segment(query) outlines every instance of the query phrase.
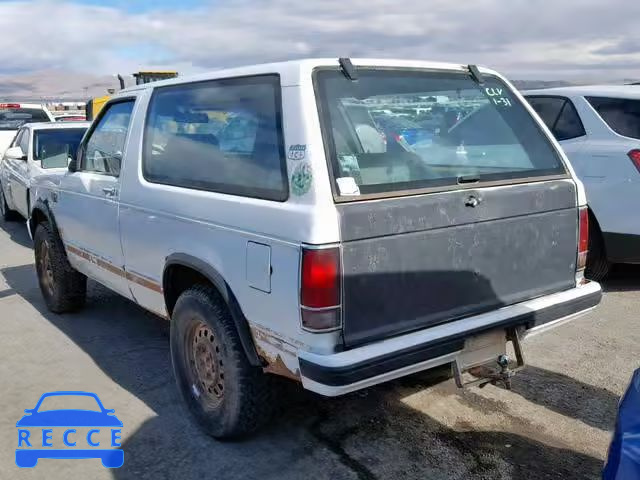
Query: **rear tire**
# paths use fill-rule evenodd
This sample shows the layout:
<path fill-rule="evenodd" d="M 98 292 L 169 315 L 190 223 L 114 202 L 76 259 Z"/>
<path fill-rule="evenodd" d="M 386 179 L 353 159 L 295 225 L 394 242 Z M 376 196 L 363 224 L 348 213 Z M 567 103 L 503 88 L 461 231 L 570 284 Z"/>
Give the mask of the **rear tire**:
<path fill-rule="evenodd" d="M 249 364 L 238 336 L 234 322 L 224 301 L 212 286 L 198 285 L 183 292 L 177 301 L 172 315 L 170 341 L 173 368 L 178 388 L 188 409 L 205 433 L 219 439 L 241 437 L 256 430 L 268 420 L 273 406 L 272 396 L 273 392 L 272 379 L 259 368 Z"/>
<path fill-rule="evenodd" d="M 34 237 L 34 247 L 36 270 L 41 291 L 49 310 L 55 313 L 65 313 L 79 310 L 84 306 L 86 299 L 86 277 L 74 269 L 69 263 L 61 240 L 57 234 L 53 232 L 51 227 L 46 221 L 37 225 Z"/>
<path fill-rule="evenodd" d="M 4 221 L 12 221 L 17 220 L 19 215 L 16 211 L 10 209 L 6 201 L 6 197 L 5 196 L 2 188 L 0 186 L 0 214 Z"/>
<path fill-rule="evenodd" d="M 592 213 L 590 211 L 589 220 L 589 243 L 585 273 L 585 277 L 591 280 L 600 281 L 604 279 L 610 271 L 611 265 L 606 255 L 603 237 L 598 224 Z"/>

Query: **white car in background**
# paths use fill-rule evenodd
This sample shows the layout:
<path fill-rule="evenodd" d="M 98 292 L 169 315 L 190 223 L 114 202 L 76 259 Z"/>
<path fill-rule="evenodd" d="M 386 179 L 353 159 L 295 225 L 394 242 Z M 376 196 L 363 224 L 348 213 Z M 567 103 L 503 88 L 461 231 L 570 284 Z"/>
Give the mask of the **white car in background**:
<path fill-rule="evenodd" d="M 44 122 L 51 122 L 55 121 L 53 116 L 45 106 L 40 104 L 22 103 L 13 102 L 9 103 L 0 103 L 0 154 L 2 154 L 11 143 L 20 127 L 27 123 Z"/>
<path fill-rule="evenodd" d="M 19 214 L 26 219 L 29 215 L 29 188 L 34 177 L 44 173 L 63 172 L 67 170 L 69 159 L 74 157 L 81 140 L 90 123 L 86 122 L 67 123 L 39 123 L 25 124 L 18 132 L 13 141 L 5 152 L 0 165 L 0 213 L 5 221 L 13 219 Z"/>
<path fill-rule="evenodd" d="M 590 240 L 586 274 L 597 281 L 606 275 L 612 263 L 640 263 L 640 210 L 637 205 L 640 192 L 640 86 L 626 85 L 622 86 L 588 86 L 555 88 L 523 92 L 525 96 L 561 144 L 575 171 L 585 186 L 590 212 Z"/>

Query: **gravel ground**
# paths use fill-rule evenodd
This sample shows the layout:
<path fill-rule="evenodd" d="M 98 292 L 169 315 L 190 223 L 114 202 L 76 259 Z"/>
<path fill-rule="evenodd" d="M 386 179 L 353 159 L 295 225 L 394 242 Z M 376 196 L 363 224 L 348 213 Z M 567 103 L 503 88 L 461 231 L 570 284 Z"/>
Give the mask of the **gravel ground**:
<path fill-rule="evenodd" d="M 86 310 L 76 315 L 55 315 L 46 311 L 37 286 L 29 237 L 22 223 L 0 224 L 0 413 L 0 478 L 112 478 L 193 479 L 205 477 L 231 479 L 382 479 L 386 478 L 449 479 L 599 479 L 611 433 L 617 402 L 638 362 L 640 328 L 636 312 L 640 311 L 640 267 L 619 268 L 605 285 L 604 302 L 594 313 L 530 340 L 524 345 L 529 367 L 514 379 L 512 392 L 494 386 L 457 390 L 450 380 L 442 382 L 442 372 L 422 373 L 392 383 L 336 399 L 323 399 L 284 382 L 280 412 L 270 426 L 247 441 L 219 443 L 201 434 L 183 410 L 171 375 L 167 323 L 92 283 Z M 123 423 L 124 467 L 113 470 L 104 469 L 98 460 L 41 460 L 35 469 L 18 471 L 14 463 L 17 434 L 15 424 L 26 408 L 32 408 L 42 393 L 55 390 L 84 390 L 97 392 L 107 408 L 113 408 Z"/>

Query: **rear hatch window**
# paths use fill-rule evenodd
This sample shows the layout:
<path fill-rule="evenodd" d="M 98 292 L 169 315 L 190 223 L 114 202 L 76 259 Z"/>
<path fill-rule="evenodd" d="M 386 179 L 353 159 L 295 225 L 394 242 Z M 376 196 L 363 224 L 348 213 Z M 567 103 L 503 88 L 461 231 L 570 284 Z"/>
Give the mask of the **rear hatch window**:
<path fill-rule="evenodd" d="M 0 130 L 16 130 L 23 126 L 25 123 L 43 122 L 47 122 L 51 121 L 44 110 L 35 108 L 22 108 L 18 106 L 13 106 L 13 104 L 0 104 Z"/>
<path fill-rule="evenodd" d="M 337 196 L 384 195 L 395 196 L 433 188 L 442 190 L 465 183 L 520 182 L 526 179 L 564 175 L 566 171 L 558 154 L 529 112 L 502 81 L 493 76 L 485 76 L 484 84 L 480 85 L 464 72 L 441 72 L 395 69 L 376 69 L 358 68 L 358 81 L 348 80 L 339 69 L 318 69 L 315 76 L 320 113 Z"/>
<path fill-rule="evenodd" d="M 640 100 L 614 98 L 592 97 L 587 97 L 588 102 L 590 103 L 607 125 L 615 132 L 620 135 L 636 139 L 640 139 Z"/>

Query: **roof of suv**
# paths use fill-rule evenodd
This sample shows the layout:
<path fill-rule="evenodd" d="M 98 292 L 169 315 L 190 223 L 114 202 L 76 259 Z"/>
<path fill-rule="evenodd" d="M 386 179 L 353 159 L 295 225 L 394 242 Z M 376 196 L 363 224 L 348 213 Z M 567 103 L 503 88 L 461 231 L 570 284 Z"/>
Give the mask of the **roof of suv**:
<path fill-rule="evenodd" d="M 25 128 L 29 128 L 33 130 L 50 129 L 59 129 L 82 128 L 88 128 L 92 122 L 79 121 L 77 122 L 40 122 L 28 123 L 24 125 Z"/>
<path fill-rule="evenodd" d="M 525 95 L 569 95 L 592 96 L 605 96 L 615 98 L 625 98 L 640 99 L 640 85 L 594 85 L 590 86 L 581 86 L 561 87 L 544 89 L 528 90 L 521 92 Z"/>
<path fill-rule="evenodd" d="M 339 58 L 314 58 L 312 59 L 303 59 L 272 63 L 258 64 L 217 70 L 195 75 L 178 77 L 174 79 L 164 80 L 127 88 L 119 92 L 118 96 L 124 93 L 147 89 L 170 85 L 209 80 L 219 78 L 226 78 L 275 73 L 280 74 L 282 86 L 291 86 L 300 85 L 303 78 L 307 79 L 314 68 L 321 67 L 339 67 Z M 430 69 L 441 70 L 454 70 L 463 71 L 467 69 L 467 65 L 450 63 L 409 60 L 359 58 L 350 59 L 354 66 L 363 66 Z M 488 74 L 497 74 L 492 70 L 482 67 L 478 67 L 481 72 Z"/>

